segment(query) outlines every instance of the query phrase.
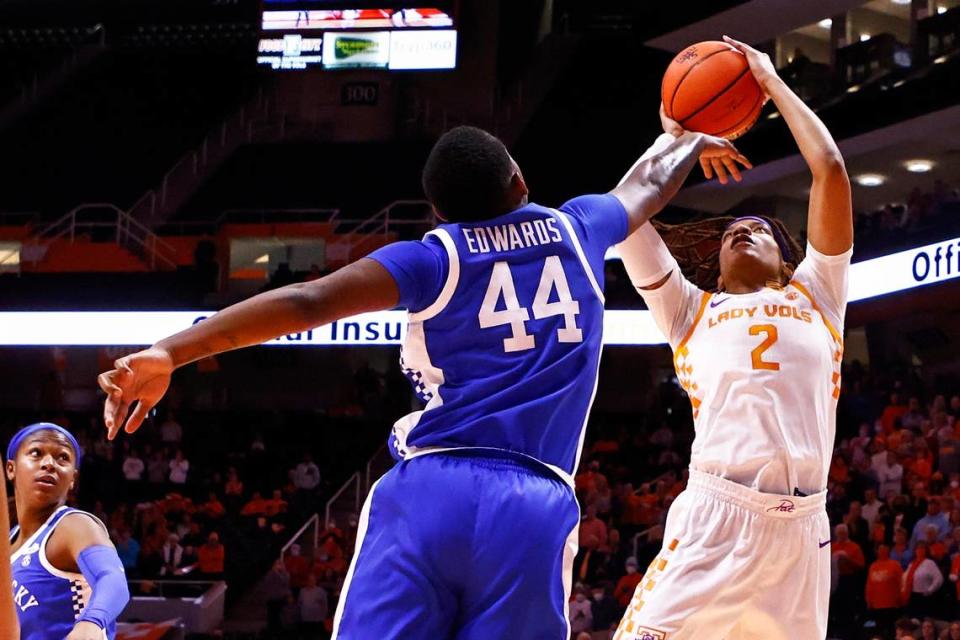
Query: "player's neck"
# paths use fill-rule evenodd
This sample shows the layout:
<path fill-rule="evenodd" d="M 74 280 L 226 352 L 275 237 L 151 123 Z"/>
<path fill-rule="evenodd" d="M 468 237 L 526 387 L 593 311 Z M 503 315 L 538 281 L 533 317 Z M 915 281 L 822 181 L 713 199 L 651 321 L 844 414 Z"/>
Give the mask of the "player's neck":
<path fill-rule="evenodd" d="M 16 497 L 17 523 L 20 528 L 18 536 L 19 540 L 25 540 L 31 536 L 45 524 L 56 510 L 61 506 L 58 502 L 40 507 L 32 507 L 27 505 L 23 497 Z"/>
<path fill-rule="evenodd" d="M 767 288 L 783 289 L 783 286 L 780 281 L 763 274 L 746 274 L 742 275 L 738 275 L 723 279 L 721 288 L 722 292 L 733 295 L 739 295 L 755 293 Z"/>

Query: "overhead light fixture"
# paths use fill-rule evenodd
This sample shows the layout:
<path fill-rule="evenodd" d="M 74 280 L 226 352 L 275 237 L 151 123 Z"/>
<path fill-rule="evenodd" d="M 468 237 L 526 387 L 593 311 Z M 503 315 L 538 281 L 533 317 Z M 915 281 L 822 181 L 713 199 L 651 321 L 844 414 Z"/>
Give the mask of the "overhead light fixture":
<path fill-rule="evenodd" d="M 941 14 L 946 13 L 947 9 L 945 6 L 939 5 L 938 5 L 936 10 L 937 14 Z"/>
<path fill-rule="evenodd" d="M 775 111 L 767 115 L 767 119 L 775 119 L 780 117 L 780 116 L 779 112 Z"/>
<path fill-rule="evenodd" d="M 255 264 L 265 264 L 269 263 L 269 254 L 265 254 L 255 259 Z"/>
<path fill-rule="evenodd" d="M 860 85 L 853 85 L 846 89 L 847 94 L 848 93 L 855 93 L 859 91 L 860 87 Z"/>
<path fill-rule="evenodd" d="M 828 18 L 821 20 L 816 24 L 822 28 L 828 29 L 832 27 L 832 19 Z"/>
<path fill-rule="evenodd" d="M 891 1 L 895 4 L 902 5 L 906 5 L 910 4 L 912 0 L 893 0 Z"/>
<path fill-rule="evenodd" d="M 885 177 L 879 174 L 874 174 L 870 173 L 868 174 L 861 174 L 855 177 L 856 184 L 866 187 L 876 187 L 885 183 L 886 179 Z"/>
<path fill-rule="evenodd" d="M 905 84 L 905 80 L 901 79 L 901 80 L 896 81 L 893 85 L 894 88 L 898 88 L 903 85 Z"/>
<path fill-rule="evenodd" d="M 860 42 L 865 42 L 870 40 L 872 36 L 868 33 L 861 33 L 860 36 Z"/>
<path fill-rule="evenodd" d="M 913 173 L 925 173 L 931 171 L 934 165 L 932 161 L 924 159 L 916 159 L 914 160 L 910 160 L 904 163 L 904 167 L 909 171 Z"/>
<path fill-rule="evenodd" d="M 934 61 L 935 64 L 941 64 L 945 63 L 948 59 L 948 56 L 944 55 L 937 58 Z"/>

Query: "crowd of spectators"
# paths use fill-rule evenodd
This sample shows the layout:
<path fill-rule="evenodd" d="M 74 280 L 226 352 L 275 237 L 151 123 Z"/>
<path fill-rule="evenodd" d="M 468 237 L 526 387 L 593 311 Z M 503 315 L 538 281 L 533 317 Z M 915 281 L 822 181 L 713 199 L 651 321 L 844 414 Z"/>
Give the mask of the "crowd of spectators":
<path fill-rule="evenodd" d="M 830 637 L 842 640 L 931 640 L 960 639 L 960 385 L 957 380 L 923 382 L 917 372 L 904 369 L 895 376 L 875 374 L 855 363 L 845 370 L 845 389 L 840 401 L 836 447 L 829 471 L 827 508 L 833 530 Z M 580 551 L 574 563 L 574 590 L 569 606 L 575 640 L 610 638 L 647 566 L 659 552 L 666 513 L 684 487 L 693 427 L 684 395 L 670 383 L 660 387 L 657 403 L 639 429 L 614 416 L 596 416 L 575 488 L 584 514 L 580 530 Z"/>
<path fill-rule="evenodd" d="M 917 187 L 912 190 L 903 202 L 887 204 L 875 210 L 858 212 L 855 217 L 856 254 L 855 259 L 864 259 L 880 256 L 894 251 L 954 237 L 956 231 L 960 230 L 960 192 L 941 179 L 936 179 L 929 191 Z"/>

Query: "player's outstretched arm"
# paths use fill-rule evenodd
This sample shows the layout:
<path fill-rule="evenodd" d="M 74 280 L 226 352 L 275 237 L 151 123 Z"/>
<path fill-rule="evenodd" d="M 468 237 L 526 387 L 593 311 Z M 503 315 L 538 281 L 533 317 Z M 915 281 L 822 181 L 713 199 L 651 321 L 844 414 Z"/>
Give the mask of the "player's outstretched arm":
<path fill-rule="evenodd" d="M 109 438 L 113 439 L 122 426 L 128 434 L 135 432 L 168 389 L 171 375 L 176 368 L 205 357 L 262 343 L 286 335 L 302 332 L 356 314 L 393 308 L 398 302 L 400 293 L 393 277 L 378 261 L 363 259 L 319 280 L 292 285 L 261 294 L 225 309 L 186 330 L 162 340 L 149 349 L 116 360 L 115 369 L 99 375 L 98 383 L 107 394 L 104 416 Z"/>
<path fill-rule="evenodd" d="M 808 214 L 808 239 L 815 250 L 828 255 L 839 255 L 849 250 L 853 242 L 853 221 L 850 183 L 841 153 L 828 129 L 815 113 L 790 89 L 778 75 L 768 55 L 734 39 L 724 36 L 725 41 L 740 50 L 746 57 L 752 72 L 763 90 L 775 104 L 782 115 L 813 175 Z"/>
<path fill-rule="evenodd" d="M 700 162 L 707 172 L 707 166 L 717 167 L 717 175 L 721 182 L 726 183 L 727 179 L 725 170 L 729 170 L 736 180 L 740 181 L 740 173 L 736 163 L 750 169 L 750 162 L 729 141 L 699 133 L 678 130 L 659 137 L 655 144 L 633 166 L 619 184 L 610 193 L 618 198 L 626 209 L 629 219 L 628 230 L 632 233 L 665 207 L 678 192 L 693 168 Z"/>
<path fill-rule="evenodd" d="M 12 577 L 9 559 L 10 555 L 10 546 L 9 541 L 10 523 L 8 509 L 8 499 L 6 489 L 6 479 L 0 479 L 0 640 L 19 640 L 19 626 L 13 600 Z M 4 466 L 2 456 L 0 456 L 0 469 Z"/>

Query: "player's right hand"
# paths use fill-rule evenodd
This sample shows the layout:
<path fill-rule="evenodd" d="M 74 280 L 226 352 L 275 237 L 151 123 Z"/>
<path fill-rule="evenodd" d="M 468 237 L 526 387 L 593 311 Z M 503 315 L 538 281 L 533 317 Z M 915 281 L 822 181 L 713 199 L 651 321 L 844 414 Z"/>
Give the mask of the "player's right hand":
<path fill-rule="evenodd" d="M 113 440 L 123 426 L 125 433 L 134 433 L 141 425 L 151 409 L 159 402 L 168 389 L 174 368 L 172 360 L 168 352 L 162 349 L 154 347 L 118 359 L 114 364 L 114 369 L 101 374 L 98 378 L 99 387 L 107 394 L 104 409 L 104 422 L 108 432 L 108 439 Z M 136 404 L 131 415 L 130 409 Z"/>

